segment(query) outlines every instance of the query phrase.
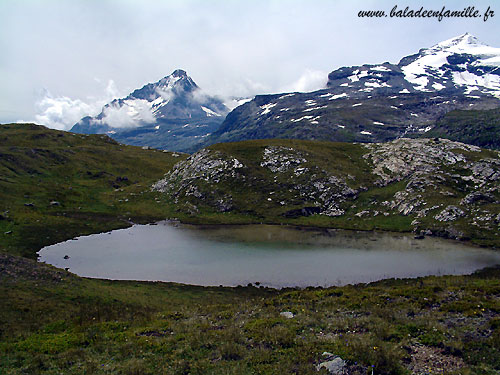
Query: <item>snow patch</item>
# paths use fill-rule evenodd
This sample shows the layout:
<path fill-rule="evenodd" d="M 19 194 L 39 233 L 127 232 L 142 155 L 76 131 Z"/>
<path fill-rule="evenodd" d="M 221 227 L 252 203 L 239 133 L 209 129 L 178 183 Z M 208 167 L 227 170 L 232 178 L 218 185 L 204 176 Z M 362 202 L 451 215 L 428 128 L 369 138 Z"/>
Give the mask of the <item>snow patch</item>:
<path fill-rule="evenodd" d="M 374 66 L 376 67 L 372 67 L 371 70 L 376 71 L 388 72 L 392 71 L 388 68 L 383 66 Z"/>
<path fill-rule="evenodd" d="M 329 100 L 335 100 L 340 98 L 347 97 L 345 98 L 349 97 L 346 93 L 342 93 L 342 94 L 333 95 L 330 99 L 329 97 Z"/>
<path fill-rule="evenodd" d="M 323 109 L 329 107 L 326 105 L 322 106 L 321 106 L 310 108 L 303 110 L 303 112 L 307 112 L 316 110 Z"/>
<path fill-rule="evenodd" d="M 315 116 L 303 116 L 303 117 L 296 119 L 292 119 L 289 121 L 296 122 L 297 122 L 308 119 L 311 119 Z"/>
<path fill-rule="evenodd" d="M 434 89 L 438 91 L 444 89 L 445 87 L 445 86 L 439 83 L 435 82 L 432 86 Z"/>
<path fill-rule="evenodd" d="M 206 113 L 207 117 L 211 117 L 213 116 L 220 117 L 221 115 L 206 107 L 202 106 L 201 105 L 202 110 Z"/>
<path fill-rule="evenodd" d="M 270 113 L 271 109 L 277 105 L 277 103 L 268 103 L 270 104 L 266 104 L 259 107 L 262 109 L 264 110 L 260 113 L 260 116 Z"/>

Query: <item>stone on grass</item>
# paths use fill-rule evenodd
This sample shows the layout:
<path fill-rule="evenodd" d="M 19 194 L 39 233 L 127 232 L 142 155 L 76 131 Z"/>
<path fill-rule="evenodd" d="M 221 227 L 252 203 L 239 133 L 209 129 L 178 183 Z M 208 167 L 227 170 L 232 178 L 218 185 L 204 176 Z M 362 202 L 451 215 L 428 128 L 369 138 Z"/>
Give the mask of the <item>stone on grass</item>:
<path fill-rule="evenodd" d="M 343 374 L 343 370 L 346 365 L 345 361 L 341 358 L 337 356 L 330 360 L 323 362 L 319 363 L 316 367 L 316 370 L 319 371 L 323 368 L 326 368 L 330 374 L 335 375 L 339 375 Z"/>
<path fill-rule="evenodd" d="M 294 314 L 292 312 L 288 311 L 283 311 L 285 312 L 280 312 L 280 316 L 284 317 L 288 319 L 290 319 L 294 317 Z"/>

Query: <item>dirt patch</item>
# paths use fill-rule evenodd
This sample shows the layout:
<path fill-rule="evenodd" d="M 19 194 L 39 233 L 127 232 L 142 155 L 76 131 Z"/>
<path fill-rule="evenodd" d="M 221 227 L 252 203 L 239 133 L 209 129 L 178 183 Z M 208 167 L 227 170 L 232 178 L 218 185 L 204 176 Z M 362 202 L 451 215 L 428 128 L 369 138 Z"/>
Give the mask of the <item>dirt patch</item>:
<path fill-rule="evenodd" d="M 433 373 L 436 374 L 440 374 L 449 373 L 460 369 L 466 365 L 461 358 L 444 353 L 443 349 L 419 345 L 413 345 L 410 347 L 411 351 L 411 361 L 407 367 L 410 371 L 412 375 L 425 375 Z"/>
<path fill-rule="evenodd" d="M 45 264 L 36 262 L 36 261 L 25 258 L 4 254 L 0 254 L 0 280 L 7 281 L 11 281 L 40 280 L 58 282 L 71 276 L 70 273 Z"/>

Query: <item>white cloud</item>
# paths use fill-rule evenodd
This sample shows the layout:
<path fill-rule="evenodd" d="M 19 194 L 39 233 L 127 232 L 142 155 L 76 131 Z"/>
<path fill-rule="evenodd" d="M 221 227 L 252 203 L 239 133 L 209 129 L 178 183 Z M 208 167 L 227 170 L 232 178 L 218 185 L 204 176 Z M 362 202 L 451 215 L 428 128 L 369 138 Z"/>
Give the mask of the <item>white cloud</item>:
<path fill-rule="evenodd" d="M 390 0 L 318 1 L 297 0 L 217 1 L 190 0 L 101 1 L 29 1 L 1 0 L 0 5 L 0 37 L 2 89 L 0 93 L 0 122 L 21 118 L 35 118 L 33 92 L 45 87 L 73 101 L 77 98 L 89 105 L 95 101 L 90 96 L 101 97 L 104 88 L 93 77 L 113 78 L 119 87 L 127 88 L 126 93 L 149 81 L 155 81 L 177 68 L 185 69 L 200 86 L 212 94 L 243 97 L 264 93 L 276 93 L 300 76 L 304 68 L 329 71 L 345 66 L 387 61 L 396 62 L 402 57 L 466 31 L 493 46 L 500 46 L 499 24 L 493 21 L 479 22 L 463 19 L 440 22 L 418 19 L 370 19 L 357 17 L 360 10 L 379 9 L 389 11 L 394 5 Z M 308 76 L 285 91 L 316 89 Z M 467 0 L 443 0 L 441 4 L 452 9 L 460 9 L 469 5 Z M 421 0 L 418 5 L 431 9 L 436 5 L 430 0 Z M 49 115 L 44 119 L 54 121 Z M 245 82 L 247 76 L 252 82 Z"/>
<path fill-rule="evenodd" d="M 98 98 L 91 97 L 86 101 L 79 99 L 75 99 L 65 96 L 54 97 L 47 89 L 43 90 L 41 97 L 35 102 L 35 119 L 37 123 L 44 125 L 50 128 L 61 130 L 70 130 L 72 126 L 82 118 L 86 116 L 95 116 L 100 112 L 105 104 L 120 96 L 118 90 L 113 80 L 109 80 L 104 91 L 102 96 Z M 97 78 L 95 81 L 100 82 Z"/>
<path fill-rule="evenodd" d="M 325 88 L 328 80 L 328 73 L 323 71 L 307 69 L 296 81 L 289 85 L 284 87 L 283 90 L 285 92 L 307 92 L 314 91 Z"/>
<path fill-rule="evenodd" d="M 151 110 L 151 103 L 145 100 L 139 99 L 125 100 L 120 106 L 116 101 L 103 109 L 104 117 L 100 120 L 95 120 L 106 124 L 114 128 L 131 128 L 140 126 L 146 123 L 151 123 L 155 121 L 155 118 Z"/>
<path fill-rule="evenodd" d="M 35 116 L 36 122 L 51 128 L 62 130 L 68 130 L 78 121 L 83 117 L 96 114 L 101 107 L 94 104 L 89 104 L 78 99 L 74 100 L 66 96 L 58 97 L 54 97 L 46 90 L 45 96 L 36 103 L 37 114 Z"/>

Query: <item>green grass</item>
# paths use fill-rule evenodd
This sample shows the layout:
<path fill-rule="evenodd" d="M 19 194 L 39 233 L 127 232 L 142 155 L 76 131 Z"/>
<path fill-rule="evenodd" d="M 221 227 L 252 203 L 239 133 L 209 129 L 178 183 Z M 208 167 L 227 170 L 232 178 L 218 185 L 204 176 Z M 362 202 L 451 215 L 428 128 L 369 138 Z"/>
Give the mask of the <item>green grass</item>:
<path fill-rule="evenodd" d="M 325 351 L 341 356 L 353 374 L 408 374 L 412 356 L 422 372 L 425 364 L 413 352 L 424 349 L 434 356 L 425 358 L 437 364 L 443 357 L 448 363 L 448 373 L 475 374 L 497 374 L 500 370 L 500 268 L 488 269 L 470 276 L 429 277 L 409 280 L 386 280 L 375 283 L 340 287 L 272 290 L 250 286 L 233 288 L 201 287 L 164 283 L 86 279 L 33 260 L 40 247 L 79 235 L 131 225 L 129 221 L 144 222 L 176 216 L 186 221 L 205 223 L 234 223 L 275 222 L 280 210 L 218 213 L 200 206 L 200 214 L 192 217 L 178 210 L 165 195 L 149 192 L 149 186 L 186 155 L 176 157 L 169 153 L 116 144 L 107 137 L 73 135 L 32 125 L 0 125 L 0 374 L 318 374 L 315 367 L 322 359 Z M 357 182 L 366 183 L 371 177 L 365 173 L 360 145 L 338 145 L 293 141 L 294 146 L 317 156 L 316 161 L 320 166 L 356 175 Z M 353 220 L 355 210 L 347 210 L 346 218 L 329 219 L 319 215 L 288 220 L 297 225 L 331 226 L 364 229 L 407 230 L 409 218 L 399 216 Z M 400 185 L 394 184 L 361 193 L 358 200 L 364 205 L 375 199 L 383 199 L 399 189 Z M 256 163 L 255 150 L 267 143 L 288 145 L 287 141 L 259 141 L 238 149 L 237 157 Z M 211 146 L 222 151 L 235 149 L 230 145 Z M 290 310 L 295 316 L 290 320 L 279 314 Z M 353 158 L 348 162 L 341 156 L 346 154 Z M 335 167 L 327 161 L 340 160 Z M 55 199 L 60 205 L 50 205 Z"/>
<path fill-rule="evenodd" d="M 167 218 L 172 210 L 168 203 L 162 203 L 158 195 L 149 192 L 149 187 L 177 162 L 187 155 L 174 156 L 157 150 L 143 150 L 138 147 L 121 145 L 103 135 L 82 135 L 52 130 L 37 125 L 25 124 L 7 124 L 0 127 L 0 250 L 33 258 L 40 247 L 81 235 L 128 226 L 132 222 L 147 222 Z"/>
<path fill-rule="evenodd" d="M 423 135 L 426 137 L 439 137 L 471 144 L 481 147 L 496 149 L 500 149 L 500 141 L 498 135 L 500 132 L 500 109 L 493 109 L 491 110 L 454 110 L 444 115 L 441 119 L 437 121 L 433 129 Z"/>
<path fill-rule="evenodd" d="M 0 294 L 0 373 L 17 374 L 29 373 L 50 374 L 55 373 L 76 374 L 86 373 L 109 374 L 186 374 L 291 373 L 314 374 L 324 351 L 332 352 L 347 360 L 348 366 L 362 374 L 370 373 L 372 366 L 378 374 L 406 374 L 410 348 L 427 347 L 464 364 L 461 373 L 496 373 L 500 368 L 497 358 L 500 354 L 498 314 L 500 310 L 500 271 L 492 269 L 472 276 L 429 277 L 410 280 L 387 280 L 372 284 L 340 287 L 275 290 L 251 287 L 225 288 L 208 288 L 162 283 L 82 279 L 71 274 L 30 260 L 2 255 L 0 264 L 11 271 L 8 275 L 1 273 Z M 295 316 L 291 319 L 281 317 L 281 311 L 291 311 Z"/>

